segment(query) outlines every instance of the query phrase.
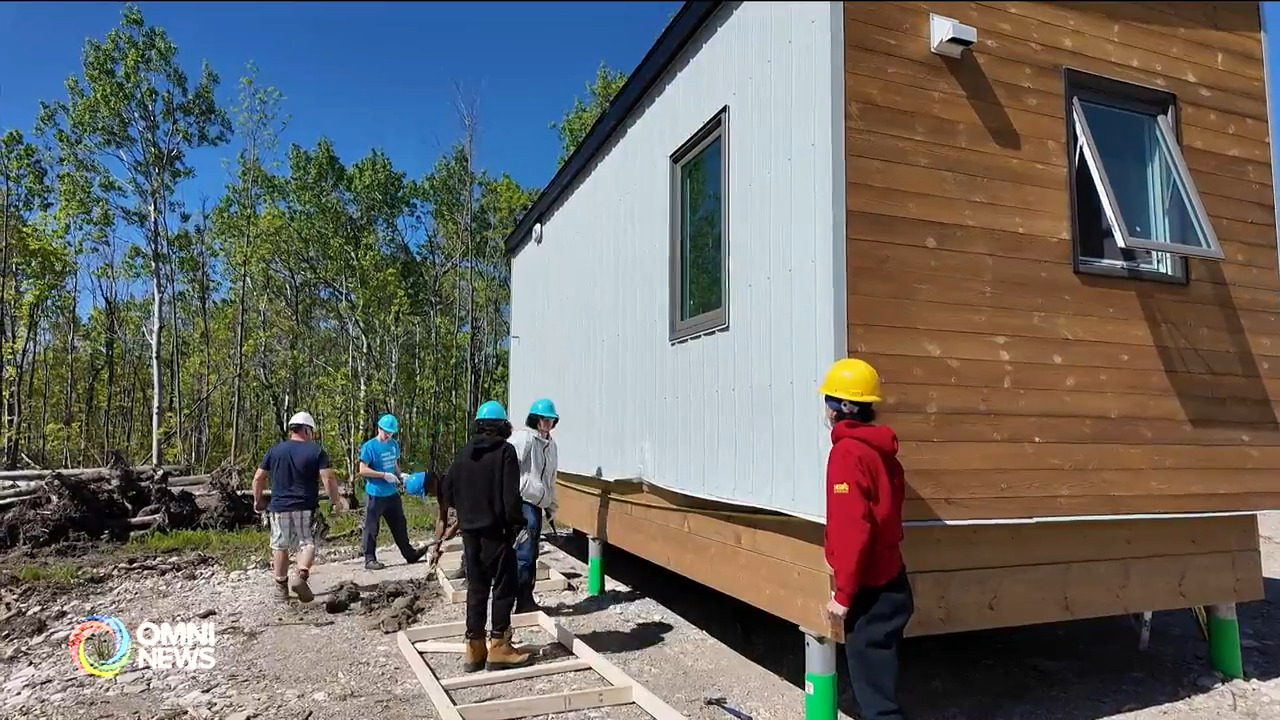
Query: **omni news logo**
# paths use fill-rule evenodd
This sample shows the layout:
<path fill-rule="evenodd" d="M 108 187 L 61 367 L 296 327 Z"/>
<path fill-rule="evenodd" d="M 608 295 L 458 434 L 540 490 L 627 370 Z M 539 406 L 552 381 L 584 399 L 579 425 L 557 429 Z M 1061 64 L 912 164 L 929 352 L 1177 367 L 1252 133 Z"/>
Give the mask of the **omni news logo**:
<path fill-rule="evenodd" d="M 178 622 L 174 623 L 163 622 L 158 624 L 148 621 L 137 624 L 132 633 L 118 617 L 107 615 L 91 615 L 81 620 L 72 630 L 68 638 L 68 650 L 77 668 L 84 674 L 109 678 L 124 672 L 131 666 L 167 670 L 174 669 L 209 670 L 216 666 L 213 648 L 216 643 L 216 634 L 213 623 Z"/>

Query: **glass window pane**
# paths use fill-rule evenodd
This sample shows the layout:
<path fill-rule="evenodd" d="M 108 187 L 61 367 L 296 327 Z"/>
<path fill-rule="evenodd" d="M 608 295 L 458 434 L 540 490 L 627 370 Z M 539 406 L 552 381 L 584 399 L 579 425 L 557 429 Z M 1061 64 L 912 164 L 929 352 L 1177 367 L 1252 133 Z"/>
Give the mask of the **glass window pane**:
<path fill-rule="evenodd" d="M 719 137 L 681 166 L 681 320 L 687 320 L 721 308 L 723 303 L 722 261 L 723 257 L 722 178 L 722 144 Z"/>
<path fill-rule="evenodd" d="M 1155 116 L 1083 101 L 1081 106 L 1128 235 L 1134 239 L 1208 249 L 1214 246 L 1197 221 L 1195 212 L 1171 155 L 1171 150 L 1162 136 Z"/>
<path fill-rule="evenodd" d="M 1172 272 L 1173 256 L 1169 254 L 1138 249 L 1123 248 L 1117 241 L 1103 207 L 1104 202 L 1098 193 L 1096 184 L 1079 143 L 1074 158 L 1077 224 L 1080 259 L 1090 264 L 1145 270 L 1155 272 Z"/>

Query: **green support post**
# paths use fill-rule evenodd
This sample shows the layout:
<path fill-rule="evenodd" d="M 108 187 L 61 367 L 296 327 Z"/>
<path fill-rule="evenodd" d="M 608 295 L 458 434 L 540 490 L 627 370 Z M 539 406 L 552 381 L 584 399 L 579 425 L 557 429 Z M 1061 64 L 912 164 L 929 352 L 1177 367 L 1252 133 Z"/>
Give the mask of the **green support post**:
<path fill-rule="evenodd" d="M 828 639 L 816 636 L 805 629 L 804 633 L 805 647 L 805 720 L 835 720 L 837 716 L 837 692 L 836 643 Z"/>
<path fill-rule="evenodd" d="M 604 593 L 605 586 L 603 564 L 604 541 L 593 536 L 589 541 L 588 568 L 588 596 L 598 596 Z"/>
<path fill-rule="evenodd" d="M 1233 679 L 1242 679 L 1244 674 L 1239 624 L 1234 603 L 1211 606 L 1208 610 L 1207 624 L 1209 643 L 1209 657 L 1212 668 L 1223 675 Z"/>

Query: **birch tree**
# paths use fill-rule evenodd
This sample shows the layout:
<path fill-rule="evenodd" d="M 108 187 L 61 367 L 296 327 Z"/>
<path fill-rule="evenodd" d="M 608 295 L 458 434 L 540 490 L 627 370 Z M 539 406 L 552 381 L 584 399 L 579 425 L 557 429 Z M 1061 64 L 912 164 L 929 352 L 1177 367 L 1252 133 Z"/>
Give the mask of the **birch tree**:
<path fill-rule="evenodd" d="M 95 191 L 112 202 L 119 217 L 140 234 L 151 285 L 151 312 L 148 339 L 151 349 L 151 463 L 162 463 L 162 321 L 172 220 L 179 209 L 176 199 L 178 185 L 194 175 L 186 159 L 190 150 L 224 144 L 230 129 L 227 116 L 214 97 L 220 79 L 206 62 L 194 86 L 179 62 L 178 49 L 163 28 L 148 25 L 136 4 L 124 7 L 121 24 L 108 33 L 104 41 L 88 39 L 83 52 L 83 77 L 72 75 L 66 81 L 67 100 L 42 104 L 40 126 L 50 129 L 64 156 L 73 156 L 92 176 Z"/>

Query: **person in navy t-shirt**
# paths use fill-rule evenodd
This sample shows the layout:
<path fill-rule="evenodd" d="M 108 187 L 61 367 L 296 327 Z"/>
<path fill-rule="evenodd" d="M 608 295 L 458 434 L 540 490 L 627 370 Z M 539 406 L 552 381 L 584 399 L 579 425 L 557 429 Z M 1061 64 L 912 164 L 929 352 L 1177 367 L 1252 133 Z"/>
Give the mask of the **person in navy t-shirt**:
<path fill-rule="evenodd" d="M 340 496 L 336 479 L 325 450 L 315 440 L 315 421 L 308 412 L 299 412 L 290 418 L 286 426 L 289 436 L 272 447 L 262 459 L 254 476 L 252 485 L 255 508 L 258 512 L 266 512 L 270 522 L 272 562 L 278 597 L 288 601 L 290 586 L 303 602 L 309 602 L 315 598 L 308 583 L 310 569 L 315 559 L 316 547 L 315 529 L 319 504 L 319 485 L 323 482 L 336 512 L 343 512 L 346 508 L 345 500 Z M 291 552 L 297 552 L 297 567 L 295 580 L 289 584 L 287 575 Z M 271 493 L 269 503 L 266 494 L 269 482 Z"/>
<path fill-rule="evenodd" d="M 382 570 L 385 566 L 376 559 L 377 538 L 381 519 L 385 518 L 392 536 L 407 564 L 417 563 L 425 553 L 414 548 L 409 540 L 407 524 L 399 489 L 402 482 L 400 468 L 400 447 L 394 436 L 398 431 L 398 418 L 387 413 L 378 420 L 377 435 L 364 443 L 361 448 L 359 473 L 366 479 L 367 506 L 363 534 L 363 551 L 366 570 Z"/>

